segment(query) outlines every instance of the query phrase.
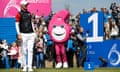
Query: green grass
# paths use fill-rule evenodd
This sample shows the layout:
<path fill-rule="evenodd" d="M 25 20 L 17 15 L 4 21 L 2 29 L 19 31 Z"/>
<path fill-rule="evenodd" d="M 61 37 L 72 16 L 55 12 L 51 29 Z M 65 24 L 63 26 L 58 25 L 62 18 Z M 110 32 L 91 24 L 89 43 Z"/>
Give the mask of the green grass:
<path fill-rule="evenodd" d="M 74 68 L 62 69 L 58 69 L 50 68 L 47 68 L 43 69 L 34 69 L 34 72 L 120 72 L 120 68 L 97 68 L 93 71 L 84 71 L 84 69 L 80 68 Z M 0 72 L 21 72 L 21 69 L 0 69 Z"/>

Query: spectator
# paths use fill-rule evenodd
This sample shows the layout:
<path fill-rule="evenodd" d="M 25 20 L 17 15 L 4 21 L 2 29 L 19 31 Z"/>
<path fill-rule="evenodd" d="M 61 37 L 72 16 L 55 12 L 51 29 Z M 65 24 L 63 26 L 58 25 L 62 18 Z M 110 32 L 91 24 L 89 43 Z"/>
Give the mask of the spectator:
<path fill-rule="evenodd" d="M 82 67 L 83 67 L 84 62 L 86 58 L 86 50 L 85 43 L 84 43 L 86 39 L 86 38 L 83 37 L 83 28 L 81 27 L 80 26 L 76 35 L 77 39 L 78 44 L 79 42 L 78 47 L 78 54 L 77 54 L 79 58 L 80 58 L 80 57 L 79 53 L 80 55 L 79 51 L 80 51 L 82 55 L 81 59 L 78 59 L 79 60 L 78 63 L 79 61 L 79 66 Z"/>
<path fill-rule="evenodd" d="M 69 68 L 73 67 L 73 58 L 75 49 L 73 43 L 74 45 L 73 41 L 74 42 L 72 38 L 72 37 L 68 40 L 67 45 L 67 51 L 66 49 L 67 53 L 67 57 L 68 63 L 68 67 L 71 67 Z"/>
<path fill-rule="evenodd" d="M 70 25 L 72 30 L 71 31 L 71 35 L 69 40 L 68 40 L 66 48 L 68 48 L 66 50 L 67 54 L 68 66 L 69 67 L 71 67 L 69 68 L 73 67 L 73 58 L 75 50 L 74 43 L 74 38 L 73 38 L 75 30 L 75 23 L 73 18 L 69 19 L 69 25 Z"/>
<path fill-rule="evenodd" d="M 81 66 L 79 65 L 80 57 L 79 58 L 80 52 L 80 48 L 78 47 L 79 43 L 77 37 L 77 35 L 79 31 L 80 26 L 78 25 L 76 25 L 75 33 L 73 34 L 74 44 L 75 48 L 76 48 L 75 52 L 76 58 L 77 67 Z"/>
<path fill-rule="evenodd" d="M 49 15 L 45 18 L 45 22 L 46 22 L 48 28 L 48 25 L 51 19 L 54 14 L 54 12 L 52 10 Z"/>
<path fill-rule="evenodd" d="M 96 8 L 97 7 L 93 7 L 90 11 L 91 13 L 98 12 Z"/>
<path fill-rule="evenodd" d="M 111 3 L 110 8 L 111 10 L 115 10 L 117 7 L 115 2 L 113 3 Z"/>
<path fill-rule="evenodd" d="M 46 33 L 45 36 L 45 42 L 47 47 L 46 52 L 46 56 L 49 61 L 51 61 L 53 59 L 54 55 L 53 56 L 54 52 L 54 47 L 53 49 L 54 45 L 53 47 L 53 42 L 50 38 L 50 37 L 48 33 Z"/>
<path fill-rule="evenodd" d="M 119 38 L 120 36 L 120 4 L 117 9 L 117 21 L 116 25 L 118 26 L 119 30 Z"/>
<path fill-rule="evenodd" d="M 110 35 L 110 31 L 107 29 L 105 29 L 104 40 L 108 40 L 111 39 Z"/>
<path fill-rule="evenodd" d="M 47 24 L 46 24 L 44 16 L 42 16 L 41 15 L 40 20 L 39 32 L 42 32 L 47 31 Z"/>
<path fill-rule="evenodd" d="M 55 59 L 56 53 L 55 55 L 54 43 L 51 39 L 48 33 L 46 32 L 48 31 L 44 32 L 45 33 L 44 38 L 45 38 L 46 50 L 45 57 L 46 55 L 46 60 L 50 63 L 51 62 L 53 67 L 55 67 L 56 60 Z"/>
<path fill-rule="evenodd" d="M 2 58 L 2 63 L 4 64 L 5 68 L 10 68 L 9 57 L 7 53 L 8 53 L 8 45 L 6 40 L 2 40 L 2 43 L 0 44 L 0 48 L 2 48 L 2 54 L 1 52 Z"/>
<path fill-rule="evenodd" d="M 87 13 L 87 10 L 86 9 L 82 9 L 82 13 L 85 14 Z"/>
<path fill-rule="evenodd" d="M 117 13 L 117 7 L 116 3 L 112 3 L 110 6 L 110 8 L 112 11 L 112 15 L 115 20 L 115 21 L 118 26 L 117 22 L 118 24 Z"/>
<path fill-rule="evenodd" d="M 4 68 L 4 66 L 2 62 L 2 54 L 3 48 L 1 48 L 1 45 L 0 48 L 0 68 Z M 0 45 L 2 44 L 2 40 L 0 40 Z"/>
<path fill-rule="evenodd" d="M 115 20 L 117 19 L 117 7 L 115 2 L 113 3 L 111 3 L 110 8 L 111 11 L 112 9 L 112 15 Z"/>
<path fill-rule="evenodd" d="M 16 68 L 18 68 L 18 64 L 19 66 L 18 62 L 19 52 L 19 46 L 18 48 L 16 42 L 13 42 L 9 50 L 9 51 L 8 55 L 9 53 L 11 60 L 11 67 Z"/>
<path fill-rule="evenodd" d="M 109 18 L 112 18 L 113 20 L 112 13 L 111 15 L 107 9 L 104 9 L 104 23 L 107 23 Z"/>
<path fill-rule="evenodd" d="M 112 39 L 116 39 L 118 36 L 119 30 L 116 24 L 114 23 L 116 22 L 112 22 L 112 24 L 110 26 L 110 35 Z"/>
<path fill-rule="evenodd" d="M 36 38 L 36 46 L 35 44 L 36 52 L 36 66 L 37 68 L 42 67 L 40 68 L 45 68 L 44 54 L 43 52 L 44 50 L 44 43 L 43 34 L 41 32 L 39 35 L 39 38 Z"/>

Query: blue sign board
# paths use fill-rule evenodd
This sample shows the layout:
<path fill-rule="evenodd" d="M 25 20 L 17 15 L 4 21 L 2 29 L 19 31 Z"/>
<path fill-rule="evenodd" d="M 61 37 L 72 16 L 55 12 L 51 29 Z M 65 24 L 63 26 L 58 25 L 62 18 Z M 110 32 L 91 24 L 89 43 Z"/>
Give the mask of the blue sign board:
<path fill-rule="evenodd" d="M 94 62 L 95 67 L 120 67 L 120 40 L 103 40 L 104 32 L 104 20 L 103 13 L 101 12 L 95 12 L 93 13 L 81 14 L 80 17 L 80 27 L 81 25 L 84 29 L 84 36 L 87 32 L 88 33 L 88 37 L 86 41 L 87 43 L 87 57 L 86 62 Z"/>
<path fill-rule="evenodd" d="M 80 27 L 81 25 L 84 29 L 84 33 L 90 32 L 88 34 L 87 42 L 92 42 L 103 41 L 104 28 L 103 24 L 104 20 L 103 17 L 103 13 L 101 12 L 95 12 L 95 13 L 81 14 L 80 17 Z"/>
<path fill-rule="evenodd" d="M 95 63 L 95 67 L 120 67 L 120 40 L 105 40 L 102 42 L 97 42 L 87 43 L 87 57 L 86 61 L 88 62 L 91 61 Z"/>
<path fill-rule="evenodd" d="M 15 18 L 0 18 L 0 40 L 6 39 L 8 43 L 9 44 L 10 44 L 16 40 L 16 33 L 15 22 Z"/>

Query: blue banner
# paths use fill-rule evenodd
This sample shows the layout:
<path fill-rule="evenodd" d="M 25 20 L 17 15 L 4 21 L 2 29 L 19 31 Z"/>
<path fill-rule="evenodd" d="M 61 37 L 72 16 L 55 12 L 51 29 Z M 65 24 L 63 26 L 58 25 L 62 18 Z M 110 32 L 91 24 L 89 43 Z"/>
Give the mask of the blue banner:
<path fill-rule="evenodd" d="M 15 22 L 15 18 L 0 18 L 0 40 L 6 39 L 8 43 L 9 44 L 10 44 L 16 40 L 16 33 Z"/>
<path fill-rule="evenodd" d="M 89 62 L 94 62 L 95 67 L 120 67 L 120 47 L 119 49 L 120 45 L 120 40 L 103 40 L 104 32 L 104 20 L 103 13 L 101 12 L 94 12 L 96 13 L 92 13 L 82 14 L 80 16 L 80 27 L 81 25 L 84 29 L 84 35 L 88 34 L 88 37 L 86 43 L 87 41 L 87 57 L 86 61 Z"/>
<path fill-rule="evenodd" d="M 103 41 L 104 28 L 103 24 L 104 20 L 103 16 L 103 12 L 95 12 L 93 13 L 81 14 L 80 17 L 80 27 L 81 25 L 84 29 L 84 34 L 88 33 L 87 43 L 88 42 L 96 42 Z"/>
<path fill-rule="evenodd" d="M 110 67 L 120 67 L 120 47 L 119 49 L 120 45 L 120 40 L 106 40 L 102 42 L 97 42 L 87 43 L 87 60 L 86 61 L 90 62 L 94 62 L 95 63 L 95 67 L 107 67 L 105 66 Z"/>

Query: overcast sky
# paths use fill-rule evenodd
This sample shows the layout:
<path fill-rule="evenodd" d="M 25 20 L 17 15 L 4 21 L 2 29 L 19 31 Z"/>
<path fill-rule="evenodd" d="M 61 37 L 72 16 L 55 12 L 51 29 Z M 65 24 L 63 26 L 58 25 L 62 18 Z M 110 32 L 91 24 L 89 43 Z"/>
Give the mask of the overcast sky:
<path fill-rule="evenodd" d="M 68 6 L 69 5 L 71 13 L 74 14 L 76 14 L 82 10 L 83 8 L 88 9 L 93 8 L 91 7 L 96 7 L 97 9 L 101 9 L 99 8 L 104 7 L 109 8 L 109 7 L 112 2 L 116 2 L 118 6 L 120 4 L 120 0 L 52 0 L 52 7 L 53 11 L 57 12 L 58 11 L 65 8 L 65 6 Z"/>

